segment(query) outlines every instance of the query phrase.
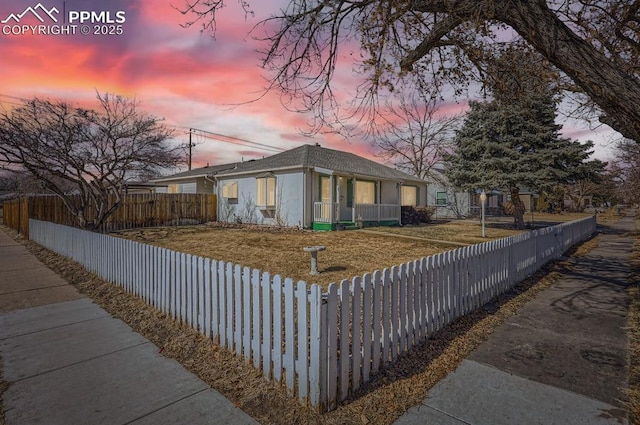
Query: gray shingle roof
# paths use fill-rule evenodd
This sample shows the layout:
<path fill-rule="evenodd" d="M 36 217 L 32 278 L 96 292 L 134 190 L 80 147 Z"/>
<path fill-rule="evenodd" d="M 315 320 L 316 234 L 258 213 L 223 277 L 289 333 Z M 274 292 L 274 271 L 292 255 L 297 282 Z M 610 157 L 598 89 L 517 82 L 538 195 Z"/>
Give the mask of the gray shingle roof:
<path fill-rule="evenodd" d="M 223 171 L 216 173 L 221 176 L 253 172 L 266 172 L 288 167 L 316 167 L 329 169 L 340 173 L 392 180 L 408 181 L 418 183 L 426 183 L 425 181 L 403 172 L 364 158 L 351 153 L 325 148 L 315 145 L 305 145 L 262 159 L 240 163 L 233 170 Z"/>
<path fill-rule="evenodd" d="M 167 176 L 157 178 L 150 180 L 153 182 L 159 182 L 171 180 L 182 179 L 191 177 L 195 177 L 210 176 L 218 173 L 222 171 L 230 169 L 235 167 L 235 162 L 230 164 L 224 164 L 212 166 L 208 166 L 194 169 Z"/>
<path fill-rule="evenodd" d="M 158 182 L 194 177 L 209 176 L 220 176 L 250 173 L 268 172 L 290 167 L 319 167 L 350 175 L 355 175 L 379 179 L 404 181 L 427 184 L 424 180 L 376 162 L 372 161 L 351 153 L 325 148 L 315 145 L 304 145 L 299 147 L 261 159 L 243 162 L 204 167 L 152 180 Z"/>

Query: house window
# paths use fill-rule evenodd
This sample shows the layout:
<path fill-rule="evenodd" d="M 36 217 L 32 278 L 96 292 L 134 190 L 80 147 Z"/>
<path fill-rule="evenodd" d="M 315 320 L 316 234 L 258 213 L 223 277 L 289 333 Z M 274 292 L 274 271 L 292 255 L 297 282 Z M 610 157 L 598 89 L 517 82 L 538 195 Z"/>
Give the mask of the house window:
<path fill-rule="evenodd" d="M 356 204 L 375 204 L 376 197 L 375 194 L 376 190 L 376 186 L 374 182 L 360 181 L 356 181 Z"/>
<path fill-rule="evenodd" d="M 330 177 L 328 176 L 321 176 L 320 179 L 320 197 L 321 195 L 320 201 L 323 202 L 331 202 L 331 192 Z"/>
<path fill-rule="evenodd" d="M 257 185 L 257 189 L 256 204 L 258 207 L 269 208 L 275 208 L 276 198 L 276 177 L 264 177 L 262 178 L 256 178 Z"/>
<path fill-rule="evenodd" d="M 436 205 L 439 206 L 446 206 L 447 204 L 447 193 L 445 192 L 437 192 L 436 195 Z"/>
<path fill-rule="evenodd" d="M 236 182 L 226 182 L 222 187 L 222 198 L 237 199 L 238 197 L 238 183 Z"/>
<path fill-rule="evenodd" d="M 401 191 L 401 206 L 417 206 L 417 187 L 413 186 L 402 186 Z"/>

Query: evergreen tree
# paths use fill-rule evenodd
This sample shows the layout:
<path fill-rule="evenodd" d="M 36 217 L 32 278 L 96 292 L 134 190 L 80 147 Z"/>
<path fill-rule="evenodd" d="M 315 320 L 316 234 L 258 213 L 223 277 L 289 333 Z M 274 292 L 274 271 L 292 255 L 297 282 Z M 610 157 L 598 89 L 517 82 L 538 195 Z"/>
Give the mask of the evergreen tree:
<path fill-rule="evenodd" d="M 561 126 L 556 124 L 556 103 L 549 93 L 537 93 L 507 102 L 496 100 L 489 102 L 473 102 L 462 127 L 455 136 L 455 153 L 447 156 L 449 164 L 447 176 L 453 185 L 463 190 L 508 190 L 512 196 L 507 211 L 513 215 L 515 228 L 523 229 L 525 207 L 518 194 L 521 188 L 542 191 L 561 183 L 570 183 L 578 179 L 594 178 L 605 165 L 599 161 L 586 161 L 591 154 L 592 142 L 583 144 L 560 136 Z"/>

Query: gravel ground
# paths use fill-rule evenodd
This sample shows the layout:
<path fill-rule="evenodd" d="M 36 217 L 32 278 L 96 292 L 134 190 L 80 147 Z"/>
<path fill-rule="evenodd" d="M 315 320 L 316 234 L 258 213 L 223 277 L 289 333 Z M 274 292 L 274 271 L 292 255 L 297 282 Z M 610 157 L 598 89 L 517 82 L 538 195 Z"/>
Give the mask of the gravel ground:
<path fill-rule="evenodd" d="M 570 268 L 569 262 L 560 262 L 549 266 L 477 312 L 461 318 L 445 329 L 399 358 L 397 362 L 383 370 L 370 382 L 331 413 L 320 414 L 288 397 L 285 388 L 279 384 L 263 380 L 260 373 L 240 358 L 216 345 L 196 332 L 175 322 L 139 299 L 89 273 L 76 263 L 51 252 L 5 228 L 8 233 L 22 243 L 44 263 L 114 316 L 121 319 L 158 346 L 163 355 L 175 359 L 260 422 L 266 424 L 391 424 L 405 411 L 425 398 L 429 389 L 450 372 L 501 324 L 542 290 L 552 285 L 557 277 L 558 270 Z M 594 238 L 573 251 L 572 255 L 583 255 L 598 244 Z"/>

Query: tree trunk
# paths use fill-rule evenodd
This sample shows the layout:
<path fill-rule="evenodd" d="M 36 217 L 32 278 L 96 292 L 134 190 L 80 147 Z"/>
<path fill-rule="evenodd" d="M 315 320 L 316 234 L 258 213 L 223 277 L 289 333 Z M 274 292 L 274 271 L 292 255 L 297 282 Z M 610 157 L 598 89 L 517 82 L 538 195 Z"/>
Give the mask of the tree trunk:
<path fill-rule="evenodd" d="M 512 213 L 514 220 L 514 227 L 519 230 L 521 230 L 525 228 L 524 218 L 525 208 L 524 204 L 519 196 L 519 188 L 515 187 L 510 188 L 511 199 L 512 209 Z"/>

